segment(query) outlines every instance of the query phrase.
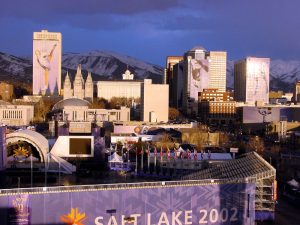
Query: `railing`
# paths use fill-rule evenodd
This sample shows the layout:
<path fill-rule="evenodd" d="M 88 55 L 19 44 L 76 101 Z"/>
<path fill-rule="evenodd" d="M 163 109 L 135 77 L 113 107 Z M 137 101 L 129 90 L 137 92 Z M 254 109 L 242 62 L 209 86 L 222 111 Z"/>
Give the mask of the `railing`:
<path fill-rule="evenodd" d="M 51 187 L 22 188 L 8 189 L 0 189 L 0 196 L 8 195 L 23 194 L 37 194 L 46 193 L 69 192 L 79 192 L 86 191 L 109 190 L 127 189 L 148 188 L 159 188 L 179 186 L 197 186 L 206 185 L 229 184 L 251 183 L 255 183 L 255 178 L 247 178 L 245 179 L 218 179 L 196 180 L 174 181 L 145 182 L 141 183 L 128 183 L 108 184 L 86 185 L 63 186 Z"/>

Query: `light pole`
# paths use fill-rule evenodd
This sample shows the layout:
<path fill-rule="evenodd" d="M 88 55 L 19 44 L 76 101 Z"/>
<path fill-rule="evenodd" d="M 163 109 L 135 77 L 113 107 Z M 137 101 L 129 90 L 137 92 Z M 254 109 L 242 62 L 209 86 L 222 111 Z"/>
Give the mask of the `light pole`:
<path fill-rule="evenodd" d="M 32 152 L 31 153 L 30 157 L 31 171 L 31 189 L 33 186 L 33 165 Z"/>
<path fill-rule="evenodd" d="M 267 108 L 258 108 L 258 111 L 261 116 L 262 114 L 263 120 L 263 124 L 265 128 L 265 133 L 269 134 L 268 133 L 268 130 L 266 124 L 266 116 L 270 115 L 272 112 L 271 113 L 271 108 L 269 107 Z"/>

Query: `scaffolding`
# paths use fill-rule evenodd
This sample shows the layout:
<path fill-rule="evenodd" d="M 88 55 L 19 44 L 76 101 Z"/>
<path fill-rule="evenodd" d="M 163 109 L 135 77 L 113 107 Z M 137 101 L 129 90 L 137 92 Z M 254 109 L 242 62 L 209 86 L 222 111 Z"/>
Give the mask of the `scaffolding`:
<path fill-rule="evenodd" d="M 213 167 L 186 175 L 181 178 L 184 180 L 191 180 L 214 179 L 225 179 L 242 178 L 240 179 L 254 178 L 256 185 L 255 205 L 256 215 L 256 219 L 261 220 L 270 219 L 274 219 L 275 206 L 277 193 L 276 192 L 276 169 L 271 166 L 271 165 L 255 152 L 252 152 L 245 154 L 234 160 L 213 166 Z"/>

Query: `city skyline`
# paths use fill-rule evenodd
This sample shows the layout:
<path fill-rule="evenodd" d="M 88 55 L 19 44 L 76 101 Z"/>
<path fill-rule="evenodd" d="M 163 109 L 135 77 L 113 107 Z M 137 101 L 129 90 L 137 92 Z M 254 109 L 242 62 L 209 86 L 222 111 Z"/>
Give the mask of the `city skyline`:
<path fill-rule="evenodd" d="M 257 0 L 246 3 L 234 0 L 224 2 L 210 1 L 183 1 L 179 0 L 155 1 L 139 1 L 133 0 L 128 2 L 102 1 L 90 1 L 83 3 L 79 1 L 74 1 L 70 4 L 56 1 L 48 2 L 41 2 L 33 0 L 25 4 L 21 2 L 11 1 L 4 1 L 0 10 L 0 24 L 2 31 L 0 42 L 6 44 L 1 47 L 0 51 L 20 56 L 30 56 L 32 51 L 32 31 L 46 29 L 52 32 L 61 32 L 64 38 L 62 51 L 83 53 L 95 50 L 113 51 L 163 66 L 167 55 L 179 55 L 199 44 L 210 50 L 223 50 L 228 52 L 228 58 L 236 60 L 247 56 L 268 57 L 275 59 L 300 59 L 298 53 L 300 49 L 298 42 L 300 32 L 296 29 L 299 18 L 296 6 L 300 4 L 294 0 L 290 0 L 283 5 L 269 0 L 262 2 Z M 23 35 L 15 35 L 16 31 Z"/>

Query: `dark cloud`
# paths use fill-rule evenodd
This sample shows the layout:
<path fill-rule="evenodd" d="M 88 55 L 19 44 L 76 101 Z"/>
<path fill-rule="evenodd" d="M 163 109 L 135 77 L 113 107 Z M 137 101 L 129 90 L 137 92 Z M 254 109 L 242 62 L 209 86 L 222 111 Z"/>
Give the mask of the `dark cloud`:
<path fill-rule="evenodd" d="M 157 11 L 161 11 L 180 6 L 181 4 L 179 0 L 109 0 L 53 0 L 49 1 L 45 0 L 32 0 L 28 1 L 10 0 L 5 0 L 1 2 L 0 16 L 22 17 L 36 19 L 40 19 L 44 17 L 48 17 L 54 19 L 58 15 L 70 15 L 74 16 L 79 15 L 106 14 L 118 14 L 129 15 L 146 12 Z"/>
<path fill-rule="evenodd" d="M 31 51 L 31 45 L 32 32 L 43 29 L 47 29 L 51 31 L 59 31 L 63 33 L 64 47 L 66 51 L 81 51 L 104 48 L 110 50 L 119 51 L 146 60 L 146 56 L 153 62 L 161 61 L 161 66 L 166 55 L 181 54 L 195 45 L 202 45 L 208 49 L 215 50 L 227 50 L 229 58 L 235 59 L 244 57 L 248 55 L 261 56 L 276 58 L 289 58 L 300 59 L 300 33 L 299 26 L 300 16 L 299 12 L 300 0 L 247 0 L 142 0 L 54 0 L 50 1 L 42 0 L 2 0 L 0 8 L 0 24 L 1 28 L 0 43 L 8 43 L 0 49 L 10 52 L 22 51 L 23 45 Z M 15 35 L 16 30 L 21 30 L 26 38 Z"/>

